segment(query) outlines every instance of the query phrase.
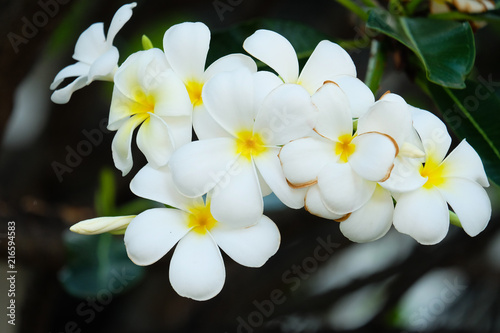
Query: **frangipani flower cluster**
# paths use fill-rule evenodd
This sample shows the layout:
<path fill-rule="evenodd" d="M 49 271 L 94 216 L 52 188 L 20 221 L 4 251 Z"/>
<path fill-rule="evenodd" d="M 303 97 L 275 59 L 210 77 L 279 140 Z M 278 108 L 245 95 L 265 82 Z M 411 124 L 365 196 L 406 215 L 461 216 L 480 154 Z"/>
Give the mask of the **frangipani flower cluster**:
<path fill-rule="evenodd" d="M 295 49 L 283 36 L 269 30 L 259 30 L 245 40 L 243 47 L 251 55 L 265 63 L 276 72 L 258 71 L 256 63 L 249 55 L 233 54 L 221 58 L 205 68 L 211 33 L 204 24 L 187 22 L 172 26 L 164 34 L 163 49 L 151 48 L 134 53 L 115 70 L 106 72 L 114 83 L 108 128 L 116 132 L 111 148 L 116 168 L 126 175 L 133 167 L 131 144 L 137 127 L 137 146 L 149 162 L 133 178 L 129 188 L 137 196 L 163 203 L 166 207 L 147 210 L 135 216 L 100 217 L 80 222 L 71 227 L 72 231 L 84 234 L 96 234 L 104 232 L 123 233 L 128 256 L 137 265 L 152 265 L 175 247 L 170 264 L 170 282 L 179 295 L 198 300 L 210 299 L 219 293 L 225 282 L 225 271 L 220 249 L 236 262 L 249 267 L 261 267 L 279 249 L 280 235 L 277 225 L 264 215 L 264 197 L 273 192 L 288 208 L 299 209 L 303 207 L 314 215 L 340 222 L 340 229 L 345 236 L 356 242 L 373 241 L 383 236 L 392 226 L 423 244 L 435 244 L 446 236 L 450 222 L 448 204 L 457 215 L 466 233 L 474 237 L 485 228 L 491 215 L 491 205 L 484 188 L 489 184 L 479 156 L 465 140 L 447 155 L 451 145 L 451 138 L 442 122 L 430 112 L 412 107 L 396 94 L 387 93 L 376 101 L 369 88 L 356 77 L 356 68 L 347 52 L 331 41 L 320 42 L 300 73 Z M 130 11 L 136 4 L 121 7 L 115 16 L 125 22 L 123 11 Z M 85 39 L 89 49 L 95 46 L 83 34 L 80 39 Z M 101 60 L 95 57 L 88 64 L 91 68 Z M 110 28 L 109 39 L 118 31 Z M 70 90 L 77 90 L 82 85 L 74 84 Z M 66 75 L 64 68 L 56 79 Z M 192 141 L 193 128 L 198 140 Z"/>

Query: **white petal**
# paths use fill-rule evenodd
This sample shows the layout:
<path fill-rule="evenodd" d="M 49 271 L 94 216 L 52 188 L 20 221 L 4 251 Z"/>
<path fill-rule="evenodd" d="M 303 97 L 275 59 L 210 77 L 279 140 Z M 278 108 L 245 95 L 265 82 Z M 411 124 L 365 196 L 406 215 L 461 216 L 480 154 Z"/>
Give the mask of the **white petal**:
<path fill-rule="evenodd" d="M 218 124 L 208 112 L 203 104 L 195 106 L 193 113 L 193 127 L 195 132 L 198 139 L 202 140 L 221 137 L 233 137 L 227 131 Z"/>
<path fill-rule="evenodd" d="M 486 192 L 482 186 L 468 179 L 454 178 L 447 178 L 445 182 L 439 186 L 439 190 L 445 199 L 456 213 L 465 232 L 471 236 L 475 236 L 485 229 L 491 217 L 492 208 L 490 200 Z"/>
<path fill-rule="evenodd" d="M 287 182 L 278 157 L 279 148 L 268 148 L 268 151 L 253 158 L 260 173 L 269 187 L 270 187 L 277 197 L 287 206 L 291 208 L 298 209 L 304 207 L 304 200 L 306 189 L 293 189 Z"/>
<path fill-rule="evenodd" d="M 91 66 L 89 70 L 88 76 L 87 83 L 88 84 L 95 80 L 100 80 L 113 81 L 113 77 L 114 71 L 118 68 L 117 66 L 119 57 L 119 53 L 117 47 L 113 47 L 96 59 L 96 60 Z"/>
<path fill-rule="evenodd" d="M 248 228 L 236 229 L 229 230 L 215 227 L 210 232 L 219 246 L 227 255 L 240 264 L 249 267 L 260 267 L 272 256 L 277 252 L 281 240 L 279 231 L 276 225 L 267 216 L 262 216 L 258 223 Z"/>
<path fill-rule="evenodd" d="M 334 80 L 334 77 L 340 75 L 348 75 L 356 78 L 356 68 L 349 54 L 341 47 L 338 44 L 325 40 L 319 43 L 316 47 L 303 68 L 299 78 L 299 83 L 305 87 L 312 94 L 328 80 Z"/>
<path fill-rule="evenodd" d="M 181 296 L 191 298 L 198 301 L 207 300 L 214 297 L 222 290 L 225 280 L 225 269 L 222 257 L 219 249 L 210 234 L 201 235 L 195 232 L 189 232 L 177 245 L 170 264 L 169 273 L 170 282 L 174 290 Z"/>
<path fill-rule="evenodd" d="M 77 78 L 72 82 L 65 87 L 54 91 L 52 95 L 51 94 L 51 99 L 54 103 L 59 104 L 63 104 L 67 103 L 70 99 L 72 95 L 73 92 L 86 86 L 87 78 L 86 76 L 82 76 Z"/>
<path fill-rule="evenodd" d="M 135 264 L 143 266 L 152 264 L 160 259 L 183 237 L 188 233 L 189 229 L 187 226 L 187 214 L 181 210 L 166 208 L 158 208 L 154 209 L 150 209 L 136 216 L 129 225 L 125 233 L 124 240 L 128 256 Z"/>
<path fill-rule="evenodd" d="M 78 61 L 91 65 L 94 61 L 108 50 L 109 50 L 110 46 L 106 44 L 106 39 L 104 35 L 103 23 L 94 23 L 81 34 L 78 39 L 76 43 L 73 58 Z"/>
<path fill-rule="evenodd" d="M 393 166 L 394 160 L 397 154 L 397 147 L 391 137 L 374 132 L 372 133 L 366 133 L 359 135 L 353 139 L 351 143 L 355 145 L 355 150 L 350 157 L 349 155 L 348 162 L 356 173 L 365 179 L 372 181 L 385 181 L 389 176 Z"/>
<path fill-rule="evenodd" d="M 444 199 L 437 189 L 428 189 L 422 188 L 399 196 L 394 212 L 393 224 L 399 232 L 409 235 L 422 244 L 426 245 L 430 245 L 438 243 L 446 236 L 449 226 L 449 214 L 448 207 Z"/>
<path fill-rule="evenodd" d="M 307 186 L 316 183 L 319 174 L 325 165 L 331 162 L 336 162 L 337 159 L 333 153 L 335 150 L 335 143 L 322 138 L 302 138 L 288 143 L 282 147 L 279 156 L 282 166 L 284 174 L 290 183 L 297 187 Z"/>
<path fill-rule="evenodd" d="M 107 42 L 110 46 L 112 44 L 115 37 L 119 30 L 124 26 L 127 21 L 129 21 L 132 15 L 132 9 L 136 7 L 137 3 L 134 2 L 129 4 L 124 5 L 119 8 L 113 17 L 108 30 L 107 38 Z"/>
<path fill-rule="evenodd" d="M 126 119 L 133 115 L 133 110 L 136 108 L 140 108 L 140 104 L 130 99 L 121 92 L 115 84 L 113 90 L 109 116 L 107 130 L 117 130 Z"/>
<path fill-rule="evenodd" d="M 311 133 L 316 123 L 318 112 L 306 90 L 299 85 L 291 84 L 283 84 L 272 91 L 264 100 L 255 120 L 254 133 L 260 133 L 266 145 L 282 145 L 292 140 L 300 138 Z"/>
<path fill-rule="evenodd" d="M 165 57 L 161 50 L 154 48 L 144 51 L 138 51 L 129 56 L 116 72 L 114 78 L 115 89 L 117 89 L 130 100 L 137 100 L 137 95 L 146 94 L 155 89 L 161 89 L 161 84 L 165 84 L 164 81 L 167 76 L 173 76 Z"/>
<path fill-rule="evenodd" d="M 318 177 L 318 184 L 325 206 L 330 210 L 339 214 L 346 214 L 355 211 L 365 204 L 371 197 L 376 186 L 375 182 L 368 181 L 360 177 L 351 167 L 348 163 L 339 164 L 337 163 L 329 163 L 323 168 Z"/>
<path fill-rule="evenodd" d="M 131 148 L 131 143 L 134 130 L 139 124 L 145 120 L 145 116 L 137 115 L 132 117 L 128 120 L 124 122 L 115 135 L 112 142 L 112 154 L 114 162 L 116 168 L 122 171 L 122 175 L 125 176 L 131 169 L 133 164 Z"/>
<path fill-rule="evenodd" d="M 202 197 L 193 198 L 189 198 L 181 194 L 177 189 L 173 181 L 171 172 L 168 166 L 159 168 L 155 168 L 151 165 L 147 164 L 135 175 L 130 184 L 130 188 L 133 193 L 138 196 L 165 204 L 186 211 L 191 207 L 201 204 L 204 204 Z"/>
<path fill-rule="evenodd" d="M 192 114 L 193 107 L 186 88 L 183 82 L 171 70 L 162 71 L 156 78 L 158 83 L 148 92 L 154 96 L 154 113 L 159 116 L 163 117 L 172 116 L 191 116 Z"/>
<path fill-rule="evenodd" d="M 169 132 L 170 132 L 169 128 L 165 122 L 159 117 L 152 113 L 150 113 L 148 118 L 144 121 L 137 134 L 137 144 L 139 148 L 146 157 L 149 163 L 150 163 L 155 167 L 165 166 L 174 150 L 174 144 Z"/>
<path fill-rule="evenodd" d="M 464 139 L 446 158 L 443 162 L 445 166 L 446 177 L 456 177 L 468 179 L 478 183 L 484 187 L 488 187 L 489 183 L 480 157 L 470 144 Z"/>
<path fill-rule="evenodd" d="M 373 104 L 373 105 L 366 114 L 359 118 L 358 123 L 357 133 L 360 134 L 368 132 L 378 132 L 386 134 L 392 137 L 398 145 L 403 145 L 404 139 L 411 134 L 412 129 L 412 122 L 411 115 L 409 108 L 404 99 L 394 94 L 388 94 L 392 96 L 386 96 Z"/>
<path fill-rule="evenodd" d="M 345 75 L 333 77 L 333 81 L 339 85 L 342 90 L 348 98 L 353 118 L 358 118 L 365 114 L 375 101 L 374 95 L 366 84 L 357 78 L 352 76 Z"/>
<path fill-rule="evenodd" d="M 263 200 L 257 173 L 253 162 L 249 162 L 245 157 L 240 157 L 213 189 L 211 193 L 211 211 L 214 218 L 220 223 L 228 228 L 240 228 L 256 224 L 263 213 Z"/>
<path fill-rule="evenodd" d="M 101 217 L 90 219 L 85 220 L 77 223 L 70 227 L 70 230 L 76 233 L 87 235 L 92 235 L 101 234 L 107 232 L 118 231 L 126 229 L 135 216 L 119 216 L 117 217 Z"/>
<path fill-rule="evenodd" d="M 297 56 L 293 47 L 289 41 L 284 37 L 277 33 L 272 31 L 262 29 L 257 31 L 246 39 L 243 44 L 243 48 L 250 54 L 263 62 L 277 72 L 279 76 L 283 79 L 285 83 L 294 83 L 297 81 L 299 70 Z"/>
<path fill-rule="evenodd" d="M 237 158 L 235 140 L 230 138 L 216 138 L 192 142 L 185 145 L 176 150 L 171 157 L 169 163 L 173 175 L 173 179 L 180 192 L 189 197 L 195 197 L 203 195 L 213 188 L 220 182 L 226 182 L 229 177 L 234 173 L 234 165 Z"/>
<path fill-rule="evenodd" d="M 191 142 L 192 138 L 192 120 L 190 116 L 177 116 L 173 117 L 160 117 L 167 125 L 169 129 L 169 132 L 171 136 L 173 144 L 176 149 L 186 144 Z"/>
<path fill-rule="evenodd" d="M 431 159 L 436 163 L 440 163 L 445 157 L 451 144 L 451 138 L 444 123 L 437 117 L 428 111 L 413 107 L 409 107 L 412 114 L 413 125 L 420 137 L 428 160 Z"/>
<path fill-rule="evenodd" d="M 353 130 L 352 117 L 351 111 L 348 98 L 340 88 L 339 86 L 332 82 L 326 82 L 312 97 L 313 102 L 319 110 L 319 114 L 315 130 L 319 134 L 331 140 L 337 140 L 339 136 L 346 135 L 352 135 Z"/>
<path fill-rule="evenodd" d="M 400 193 L 412 191 L 418 189 L 426 183 L 427 179 L 421 176 L 420 171 L 422 164 L 419 160 L 412 158 L 400 157 L 398 156 L 394 161 L 394 167 L 391 172 L 389 179 L 379 184 L 388 191 Z"/>
<path fill-rule="evenodd" d="M 377 186 L 372 196 L 368 202 L 359 209 L 350 214 L 348 218 L 340 223 L 340 229 L 343 234 L 352 241 L 357 242 L 368 242 L 376 240 L 385 235 L 390 228 L 392 224 L 394 208 L 392 198 L 389 192 L 381 187 Z"/>
<path fill-rule="evenodd" d="M 251 72 L 257 72 L 257 66 L 255 62 L 251 57 L 241 54 L 231 54 L 222 57 L 213 62 L 206 70 L 203 76 L 203 82 L 207 81 L 215 75 L 222 72 L 228 72 L 244 68 L 248 69 Z"/>
<path fill-rule="evenodd" d="M 204 85 L 202 92 L 202 99 L 207 110 L 217 123 L 218 123 L 228 132 L 236 136 L 239 131 L 244 130 L 250 130 L 253 126 L 255 112 L 253 102 L 254 101 L 252 73 L 246 69 L 242 69 L 237 71 L 220 73 L 215 76 Z"/>
<path fill-rule="evenodd" d="M 314 185 L 307 188 L 307 191 L 305 199 L 305 208 L 308 212 L 312 214 L 326 219 L 335 220 L 341 219 L 345 214 L 339 214 L 335 213 L 330 210 L 324 205 L 318 185 Z"/>
<path fill-rule="evenodd" d="M 56 76 L 50 86 L 50 89 L 53 90 L 57 88 L 63 81 L 65 79 L 71 77 L 87 76 L 89 72 L 90 66 L 87 64 L 80 62 L 76 63 L 68 66 L 62 69 Z"/>
<path fill-rule="evenodd" d="M 170 27 L 165 33 L 163 40 L 163 45 L 165 54 L 168 61 L 171 66 L 177 74 L 184 82 L 195 79 L 199 81 L 202 77 L 205 69 L 205 64 L 210 42 L 210 32 L 208 28 L 205 24 L 198 22 L 184 22 Z"/>
<path fill-rule="evenodd" d="M 266 71 L 258 71 L 252 75 L 254 83 L 254 93 L 255 117 L 257 113 L 264 100 L 270 92 L 279 86 L 283 84 L 283 82 L 278 76 L 273 73 Z"/>

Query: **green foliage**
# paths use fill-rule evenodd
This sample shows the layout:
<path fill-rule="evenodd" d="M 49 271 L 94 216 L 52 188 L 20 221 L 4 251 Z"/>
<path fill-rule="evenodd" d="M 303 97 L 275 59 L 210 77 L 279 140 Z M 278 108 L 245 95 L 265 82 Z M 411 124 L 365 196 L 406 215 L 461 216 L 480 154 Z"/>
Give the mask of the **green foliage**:
<path fill-rule="evenodd" d="M 463 23 L 425 18 L 411 18 L 395 16 L 384 10 L 374 8 L 370 13 L 367 23 L 367 27 L 384 34 L 400 42 L 413 51 L 420 60 L 429 80 L 441 86 L 452 88 L 465 88 L 464 80 L 473 67 L 475 56 L 475 49 L 474 38 L 471 27 L 467 22 Z"/>
<path fill-rule="evenodd" d="M 144 273 L 144 268 L 131 262 L 127 256 L 122 237 L 118 237 L 107 234 L 96 235 L 92 236 L 76 234 L 68 231 L 64 236 L 64 241 L 68 251 L 68 258 L 67 265 L 60 271 L 60 279 L 67 292 L 76 297 L 82 298 L 91 297 L 98 297 L 102 294 L 110 294 L 114 296 L 127 290 L 139 281 L 142 277 Z"/>
<path fill-rule="evenodd" d="M 297 53 L 299 60 L 308 58 L 318 43 L 322 40 L 327 39 L 332 39 L 309 26 L 297 22 L 277 19 L 256 19 L 231 27 L 230 29 L 218 31 L 212 33 L 211 44 L 207 64 L 210 64 L 217 59 L 231 53 L 246 53 L 242 47 L 244 40 L 251 35 L 258 29 L 268 29 L 276 32 L 288 39 L 295 49 Z"/>

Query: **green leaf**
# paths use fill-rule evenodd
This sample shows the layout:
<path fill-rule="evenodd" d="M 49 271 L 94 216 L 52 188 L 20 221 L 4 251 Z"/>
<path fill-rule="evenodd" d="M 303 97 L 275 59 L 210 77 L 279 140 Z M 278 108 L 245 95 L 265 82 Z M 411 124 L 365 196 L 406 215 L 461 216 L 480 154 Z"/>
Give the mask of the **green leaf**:
<path fill-rule="evenodd" d="M 107 304 L 109 299 L 127 290 L 141 280 L 144 274 L 144 268 L 131 262 L 127 255 L 123 241 L 123 237 L 118 237 L 107 234 L 96 235 L 92 236 L 76 234 L 68 231 L 64 236 L 64 241 L 68 251 L 68 258 L 67 265 L 61 270 L 59 278 L 67 292 L 76 297 L 84 298 L 89 297 L 95 298 L 103 304 Z"/>
<path fill-rule="evenodd" d="M 455 88 L 465 88 L 464 80 L 473 67 L 475 56 L 475 48 L 473 32 L 470 26 L 467 22 L 462 23 L 453 21 L 448 21 L 425 18 L 411 18 L 395 16 L 382 9 L 375 9 L 370 12 L 367 27 L 393 38 L 400 42 L 414 52 L 424 67 L 429 80 L 444 87 Z"/>
<path fill-rule="evenodd" d="M 471 144 L 481 157 L 487 174 L 493 182 L 500 185 L 500 132 L 497 125 L 500 124 L 500 100 L 495 92 L 500 86 L 500 82 L 493 81 L 491 75 L 486 78 L 480 76 L 475 80 L 467 80 L 465 89 L 461 90 L 451 89 L 433 84 L 425 80 L 418 81 L 431 96 L 438 106 L 442 114 L 445 121 L 452 129 L 459 138 L 465 138 Z"/>
<path fill-rule="evenodd" d="M 212 33 L 211 42 L 207 65 L 219 58 L 230 53 L 246 53 L 242 46 L 245 39 L 259 29 L 266 29 L 274 31 L 282 35 L 289 40 L 295 49 L 300 60 L 308 58 L 316 46 L 321 40 L 330 39 L 328 36 L 306 25 L 294 21 L 271 19 L 259 19 L 248 21 L 230 28 L 226 30 L 216 31 Z"/>
<path fill-rule="evenodd" d="M 115 215 L 116 208 L 115 207 L 115 196 L 116 188 L 114 172 L 109 168 L 103 168 L 101 171 L 99 181 L 99 187 L 95 196 L 95 208 L 97 215 L 102 216 L 111 216 Z"/>

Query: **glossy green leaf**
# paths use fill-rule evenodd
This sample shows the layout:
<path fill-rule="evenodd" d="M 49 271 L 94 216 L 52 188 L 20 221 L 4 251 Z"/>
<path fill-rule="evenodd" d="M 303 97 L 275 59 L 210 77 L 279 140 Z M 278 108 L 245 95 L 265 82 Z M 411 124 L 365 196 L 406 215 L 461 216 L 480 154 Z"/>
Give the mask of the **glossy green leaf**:
<path fill-rule="evenodd" d="M 68 259 L 67 264 L 60 272 L 60 280 L 67 292 L 76 297 L 84 298 L 88 297 L 95 298 L 104 305 L 114 297 L 119 294 L 127 290 L 138 282 L 142 277 L 144 273 L 144 268 L 131 262 L 127 255 L 123 241 L 123 237 L 118 237 L 107 234 L 96 235 L 92 236 L 76 234 L 68 231 L 64 236 L 65 244 L 68 250 Z"/>
<path fill-rule="evenodd" d="M 473 32 L 470 26 L 467 22 L 462 23 L 453 21 L 448 21 L 425 18 L 411 18 L 395 16 L 384 10 L 379 9 L 370 11 L 367 27 L 391 37 L 402 43 L 415 53 L 425 70 L 429 80 L 444 87 L 455 88 L 465 88 L 464 80 L 473 67 L 475 56 L 475 48 Z"/>
<path fill-rule="evenodd" d="M 500 82 L 493 81 L 491 74 L 487 77 L 480 76 L 475 80 L 466 80 L 466 89 L 460 90 L 447 88 L 436 85 L 424 80 L 419 82 L 429 93 L 440 109 L 445 121 L 451 128 L 459 138 L 464 138 L 473 146 L 480 156 L 483 162 L 487 174 L 496 184 L 500 184 L 500 131 L 498 130 L 500 122 L 500 100 L 495 92 L 500 86 Z"/>

